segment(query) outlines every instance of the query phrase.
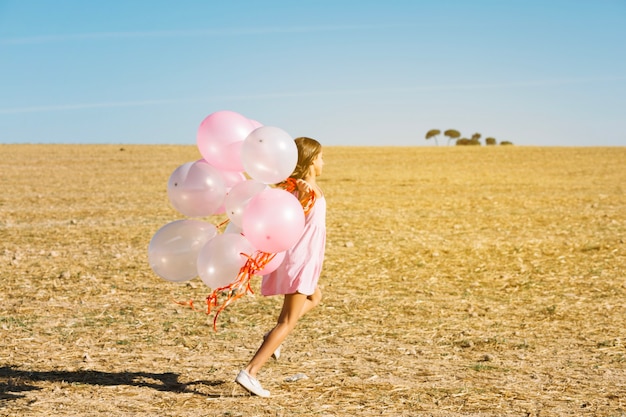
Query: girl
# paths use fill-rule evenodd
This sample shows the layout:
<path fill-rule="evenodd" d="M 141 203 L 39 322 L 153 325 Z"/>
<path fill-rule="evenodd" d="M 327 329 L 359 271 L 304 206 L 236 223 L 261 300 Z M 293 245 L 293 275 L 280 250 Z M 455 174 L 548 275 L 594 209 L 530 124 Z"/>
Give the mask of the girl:
<path fill-rule="evenodd" d="M 321 144 L 312 138 L 300 137 L 295 140 L 298 150 L 298 160 L 296 168 L 290 178 L 279 186 L 289 189 L 288 184 L 295 185 L 293 192 L 303 205 L 306 215 L 304 230 L 298 242 L 286 252 L 283 262 L 274 272 L 262 278 L 261 293 L 266 296 L 282 294 L 284 297 L 283 306 L 275 327 L 265 335 L 263 343 L 245 368 L 239 372 L 236 382 L 253 394 L 263 397 L 269 397 L 270 393 L 262 387 L 256 377 L 258 372 L 272 355 L 278 358 L 281 344 L 294 328 L 298 320 L 306 313 L 319 304 L 321 297 L 321 292 L 318 286 L 318 282 L 324 257 L 326 234 L 325 226 L 326 204 L 322 191 L 316 183 L 316 178 L 321 174 L 324 163 Z"/>

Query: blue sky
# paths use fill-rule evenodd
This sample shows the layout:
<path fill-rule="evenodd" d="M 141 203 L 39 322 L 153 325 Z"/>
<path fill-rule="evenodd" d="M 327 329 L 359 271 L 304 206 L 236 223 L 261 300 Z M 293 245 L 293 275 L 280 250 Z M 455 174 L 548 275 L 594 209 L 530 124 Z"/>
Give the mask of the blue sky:
<path fill-rule="evenodd" d="M 100 143 L 195 144 L 197 128 L 206 115 L 219 110 L 233 110 L 267 125 L 280 127 L 293 136 L 313 136 L 326 145 L 410 145 L 435 146 L 423 137 L 429 129 L 457 129 L 466 137 L 476 132 L 520 145 L 573 146 L 626 146 L 626 0 L 479 0 L 455 1 L 451 0 L 187 1 L 70 1 L 0 0 L 0 143 Z"/>

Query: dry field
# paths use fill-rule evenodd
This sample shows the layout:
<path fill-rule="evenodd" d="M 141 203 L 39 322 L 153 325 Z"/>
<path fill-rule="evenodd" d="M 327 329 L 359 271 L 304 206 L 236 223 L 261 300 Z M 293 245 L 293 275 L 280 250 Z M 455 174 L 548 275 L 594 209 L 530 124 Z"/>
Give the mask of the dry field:
<path fill-rule="evenodd" d="M 184 284 L 171 284 L 154 275 L 147 263 L 147 244 L 158 228 L 182 217 L 170 207 L 166 193 L 167 178 L 178 165 L 200 157 L 195 146 L 0 145 L 0 416 L 10 416 L 626 416 L 626 148 L 451 147 L 379 148 L 325 148 L 326 168 L 321 181 L 329 203 L 327 259 L 321 281 L 324 298 L 320 307 L 306 316 L 286 342 L 280 361 L 269 361 L 259 377 L 272 394 L 269 400 L 250 396 L 232 382 L 238 371 L 249 359 L 276 318 L 281 300 L 257 295 L 244 298 L 220 316 L 218 332 L 212 332 L 211 317 L 172 301 L 194 299 L 199 306 L 209 290 L 197 278 Z M 284 380 L 299 372 L 309 376 L 293 383 Z M 217 224 L 222 218 L 205 219 Z"/>

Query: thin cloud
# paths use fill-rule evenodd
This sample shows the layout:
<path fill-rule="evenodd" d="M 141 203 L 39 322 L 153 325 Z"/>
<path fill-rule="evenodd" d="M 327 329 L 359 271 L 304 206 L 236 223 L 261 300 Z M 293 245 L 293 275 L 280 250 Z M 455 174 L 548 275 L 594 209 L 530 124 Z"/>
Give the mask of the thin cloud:
<path fill-rule="evenodd" d="M 317 97 L 349 95 L 380 94 L 387 94 L 415 92 L 470 90 L 529 87 L 546 87 L 563 85 L 584 84 L 597 82 L 626 81 L 626 76 L 607 76 L 605 77 L 568 78 L 495 83 L 457 84 L 446 84 L 427 86 L 420 86 L 401 88 L 353 89 L 282 92 L 251 94 L 213 96 L 166 99 L 154 99 L 108 102 L 51 105 L 7 108 L 0 108 L 0 114 L 14 114 L 82 110 L 105 108 L 138 107 L 148 106 L 193 103 L 200 103 L 234 101 L 247 101 L 299 97 Z"/>
<path fill-rule="evenodd" d="M 68 104 L 51 105 L 7 108 L 0 108 L 0 114 L 8 114 L 31 113 L 46 112 L 90 109 L 103 108 L 136 107 L 169 104 L 184 103 L 198 100 L 190 99 L 157 99 L 153 100 L 144 100 L 126 101 L 110 102 L 90 103 Z"/>
<path fill-rule="evenodd" d="M 0 39 L 0 45 L 40 44 L 90 40 L 94 41 L 139 38 L 165 38 L 188 37 L 215 37 L 261 35 L 272 34 L 328 32 L 385 29 L 404 26 L 396 24 L 388 25 L 352 25 L 318 26 L 278 27 L 238 28 L 224 28 L 189 30 L 134 31 L 99 32 L 70 34 L 48 35 L 6 38 Z"/>

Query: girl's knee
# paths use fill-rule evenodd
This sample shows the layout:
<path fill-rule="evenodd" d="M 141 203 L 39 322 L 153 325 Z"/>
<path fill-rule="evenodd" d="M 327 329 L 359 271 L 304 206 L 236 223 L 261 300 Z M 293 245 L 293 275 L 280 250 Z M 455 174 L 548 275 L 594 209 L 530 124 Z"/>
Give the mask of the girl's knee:
<path fill-rule="evenodd" d="M 321 290 L 317 287 L 314 293 L 311 295 L 309 299 L 311 300 L 314 306 L 316 306 L 321 302 L 322 296 Z"/>

